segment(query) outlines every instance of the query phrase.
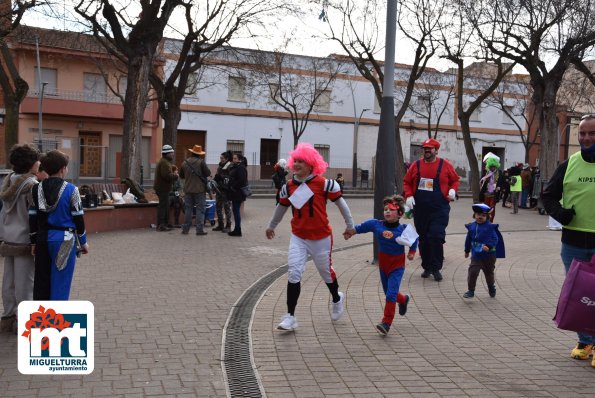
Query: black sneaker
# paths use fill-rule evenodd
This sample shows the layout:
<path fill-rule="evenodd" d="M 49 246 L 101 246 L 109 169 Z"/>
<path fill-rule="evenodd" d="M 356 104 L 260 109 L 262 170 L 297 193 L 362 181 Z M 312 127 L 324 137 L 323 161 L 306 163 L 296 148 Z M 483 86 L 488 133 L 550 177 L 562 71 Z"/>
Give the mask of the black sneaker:
<path fill-rule="evenodd" d="M 405 303 L 401 304 L 399 302 L 398 307 L 398 311 L 400 316 L 404 316 L 406 314 L 409 301 L 410 301 L 410 296 L 408 295 L 406 295 Z"/>
<path fill-rule="evenodd" d="M 488 287 L 489 295 L 490 297 L 494 298 L 496 295 L 496 287 L 494 286 L 490 286 Z"/>
<path fill-rule="evenodd" d="M 464 293 L 463 298 L 473 298 L 474 296 L 474 291 L 470 290 Z"/>
<path fill-rule="evenodd" d="M 198 231 L 197 230 L 196 235 L 199 236 L 207 235 L 207 232 L 205 231 Z"/>
<path fill-rule="evenodd" d="M 440 271 L 436 271 L 434 272 L 433 273 L 433 274 L 435 281 L 439 281 L 438 282 L 443 280 L 443 277 Z"/>
<path fill-rule="evenodd" d="M 377 325 L 376 324 L 376 328 L 379 333 L 384 336 L 387 335 L 390 329 L 390 325 L 389 325 L 385 323 L 381 323 Z"/>
<path fill-rule="evenodd" d="M 432 274 L 429 271 L 425 270 L 424 270 L 421 275 L 422 278 L 427 278 Z"/>

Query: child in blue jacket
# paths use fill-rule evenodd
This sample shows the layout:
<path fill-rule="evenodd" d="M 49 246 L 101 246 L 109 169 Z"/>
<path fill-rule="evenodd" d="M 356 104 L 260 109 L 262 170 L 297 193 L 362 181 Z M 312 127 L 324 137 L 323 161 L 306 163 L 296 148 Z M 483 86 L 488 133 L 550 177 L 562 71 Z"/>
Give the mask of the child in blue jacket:
<path fill-rule="evenodd" d="M 376 327 L 377 331 L 382 335 L 386 335 L 390 329 L 393 321 L 397 304 L 401 316 L 405 315 L 410 297 L 399 292 L 401 280 L 405 270 L 405 246 L 401 245 L 402 240 L 398 240 L 408 225 L 399 223 L 399 219 L 404 215 L 405 199 L 400 195 L 384 198 L 384 220 L 370 219 L 345 232 L 344 237 L 348 239 L 355 234 L 373 232 L 378 242 L 379 251 L 378 256 L 379 268 L 381 281 L 386 300 L 383 319 Z M 408 260 L 413 260 L 417 246 L 418 240 L 410 243 L 410 248 L 407 254 Z"/>
<path fill-rule="evenodd" d="M 468 291 L 462 296 L 465 298 L 473 298 L 475 294 L 475 290 L 476 284 L 480 271 L 484 272 L 489 294 L 492 298 L 496 296 L 495 277 L 495 265 L 497 257 L 504 258 L 504 249 L 502 236 L 498 230 L 498 224 L 492 224 L 489 220 L 489 215 L 492 209 L 487 205 L 482 203 L 472 205 L 474 222 L 465 225 L 468 231 L 465 242 L 465 258 L 468 258 L 471 251 L 471 261 L 468 272 Z"/>

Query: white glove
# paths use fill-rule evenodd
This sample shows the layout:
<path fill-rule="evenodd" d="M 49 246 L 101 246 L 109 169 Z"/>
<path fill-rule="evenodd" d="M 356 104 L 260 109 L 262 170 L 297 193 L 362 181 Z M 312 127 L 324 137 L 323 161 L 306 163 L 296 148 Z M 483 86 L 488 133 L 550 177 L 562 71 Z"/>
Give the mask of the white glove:
<path fill-rule="evenodd" d="M 410 207 L 408 208 L 413 208 L 415 205 L 415 201 L 413 196 L 411 196 L 406 199 L 406 206 Z"/>
<path fill-rule="evenodd" d="M 448 196 L 451 201 L 454 201 L 456 198 L 456 193 L 454 189 L 450 189 L 448 193 Z"/>

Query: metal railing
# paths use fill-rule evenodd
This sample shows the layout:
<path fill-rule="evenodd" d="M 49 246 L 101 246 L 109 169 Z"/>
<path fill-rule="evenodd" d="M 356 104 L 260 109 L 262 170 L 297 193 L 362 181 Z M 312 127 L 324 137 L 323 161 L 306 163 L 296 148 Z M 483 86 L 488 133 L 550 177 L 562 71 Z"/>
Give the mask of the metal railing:
<path fill-rule="evenodd" d="M 52 88 L 48 88 L 46 87 L 43 92 L 44 99 L 54 99 L 76 101 L 97 103 L 118 104 L 123 104 L 118 96 L 112 94 L 91 92 L 72 90 L 68 90 Z M 39 98 L 39 90 L 30 90 L 27 95 L 27 97 Z"/>

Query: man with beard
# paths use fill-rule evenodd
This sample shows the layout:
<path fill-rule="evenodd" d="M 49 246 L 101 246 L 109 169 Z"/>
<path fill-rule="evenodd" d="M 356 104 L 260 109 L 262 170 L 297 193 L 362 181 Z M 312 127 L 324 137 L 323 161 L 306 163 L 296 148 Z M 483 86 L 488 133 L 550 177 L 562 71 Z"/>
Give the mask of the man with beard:
<path fill-rule="evenodd" d="M 579 133 L 578 140 L 582 151 L 574 154 L 558 166 L 542 194 L 543 205 L 548 214 L 563 225 L 561 239 L 561 258 L 567 274 L 573 259 L 589 261 L 595 253 L 595 212 L 593 212 L 593 201 L 595 197 L 595 114 L 589 114 L 582 117 L 579 126 Z M 588 333 L 578 333 L 578 343 L 571 353 L 573 359 L 586 360 L 593 356 L 591 364 L 595 368 L 594 348 L 595 344 L 595 335 Z"/>
<path fill-rule="evenodd" d="M 444 257 L 443 250 L 443 245 L 445 241 L 445 231 L 449 221 L 450 201 L 454 201 L 459 187 L 459 177 L 450 162 L 436 156 L 441 144 L 437 140 L 430 138 L 423 142 L 423 158 L 412 163 L 407 172 L 404 179 L 404 191 L 407 206 L 414 209 L 414 223 L 419 236 L 419 250 L 422 258 L 423 278 L 433 275 L 435 280 L 440 282 L 443 278 L 441 272 Z"/>

